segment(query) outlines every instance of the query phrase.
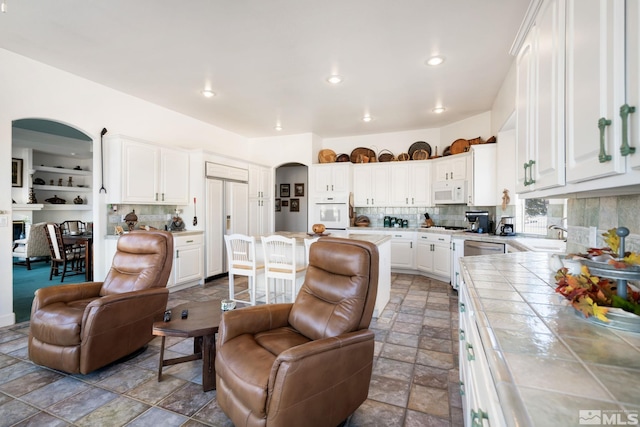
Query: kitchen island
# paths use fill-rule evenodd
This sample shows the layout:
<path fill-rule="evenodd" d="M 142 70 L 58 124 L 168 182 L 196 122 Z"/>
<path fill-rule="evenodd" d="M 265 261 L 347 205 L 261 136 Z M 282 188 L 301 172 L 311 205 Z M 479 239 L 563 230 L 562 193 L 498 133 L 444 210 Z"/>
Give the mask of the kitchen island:
<path fill-rule="evenodd" d="M 460 325 L 460 374 L 465 426 L 487 419 L 491 426 L 537 426 L 595 424 L 620 424 L 637 425 L 640 412 L 640 334 L 618 330 L 594 324 L 580 315 L 555 290 L 554 272 L 549 267 L 549 253 L 520 252 L 500 255 L 461 258 L 462 285 L 459 292 Z"/>
<path fill-rule="evenodd" d="M 375 234 L 360 234 L 338 233 L 332 233 L 327 237 L 333 237 L 360 240 L 372 243 L 377 246 L 379 254 L 379 273 L 377 294 L 373 317 L 379 317 L 388 302 L 390 298 L 391 278 L 391 270 L 390 263 L 391 257 L 390 236 Z M 297 263 L 303 265 L 307 262 L 304 250 L 304 240 L 314 238 L 319 236 L 313 236 L 303 232 L 288 232 L 281 231 L 273 234 L 289 238 L 295 238 L 297 251 Z M 263 253 L 260 236 L 256 236 L 256 256 L 260 262 L 263 258 Z M 264 284 L 260 278 L 257 282 L 257 288 L 264 290 Z"/>

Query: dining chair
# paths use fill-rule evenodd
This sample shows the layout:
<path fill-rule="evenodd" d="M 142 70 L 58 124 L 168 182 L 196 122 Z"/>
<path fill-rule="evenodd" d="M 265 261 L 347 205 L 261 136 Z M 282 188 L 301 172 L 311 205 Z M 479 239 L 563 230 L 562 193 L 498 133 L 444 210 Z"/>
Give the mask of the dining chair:
<path fill-rule="evenodd" d="M 59 267 L 62 266 L 61 283 L 67 275 L 72 275 L 85 274 L 84 269 L 84 254 L 81 246 L 77 245 L 69 244 L 64 243 L 63 237 L 60 225 L 56 223 L 46 223 L 46 234 L 50 250 L 51 262 L 50 281 L 55 273 L 56 277 L 59 273 Z"/>
<path fill-rule="evenodd" d="M 275 303 L 280 295 L 286 297 L 286 286 L 287 282 L 291 282 L 291 290 L 290 292 L 291 302 L 295 301 L 298 289 L 296 281 L 299 277 L 303 277 L 306 270 L 306 265 L 298 265 L 296 257 L 296 239 L 277 235 L 263 236 L 261 238 L 264 255 L 265 281 L 266 303 L 270 304 L 271 286 L 271 280 L 273 280 L 273 290 Z M 277 286 L 279 282 L 282 284 L 282 291 L 278 293 Z"/>
<path fill-rule="evenodd" d="M 86 225 L 83 221 L 77 220 L 67 220 L 60 223 L 61 231 L 63 235 L 78 235 L 82 234 L 86 232 Z"/>
<path fill-rule="evenodd" d="M 256 304 L 256 285 L 258 275 L 264 273 L 264 265 L 258 262 L 256 255 L 256 242 L 255 237 L 241 234 L 234 234 L 230 235 L 224 235 L 228 265 L 229 289 L 229 299 L 237 302 L 248 303 L 252 306 Z M 243 276 L 247 277 L 248 282 L 247 289 L 236 293 L 234 278 L 235 275 Z M 249 293 L 249 301 L 237 297 L 245 293 Z"/>

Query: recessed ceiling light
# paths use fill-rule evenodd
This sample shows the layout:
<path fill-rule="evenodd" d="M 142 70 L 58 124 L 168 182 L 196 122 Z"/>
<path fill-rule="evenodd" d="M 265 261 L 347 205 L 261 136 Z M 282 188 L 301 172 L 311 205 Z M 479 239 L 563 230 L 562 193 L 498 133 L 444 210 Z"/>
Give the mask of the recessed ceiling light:
<path fill-rule="evenodd" d="M 362 119 L 365 122 L 369 122 L 373 120 L 371 116 L 369 114 L 365 114 Z"/>
<path fill-rule="evenodd" d="M 440 106 L 441 107 L 436 107 L 432 109 L 432 112 L 436 114 L 440 114 L 444 112 L 446 110 L 445 108 Z"/>
<path fill-rule="evenodd" d="M 432 66 L 436 66 L 440 65 L 444 62 L 445 58 L 441 56 L 433 56 L 427 60 L 426 63 L 427 65 Z"/>
<path fill-rule="evenodd" d="M 283 129 L 281 125 L 279 124 L 278 124 L 273 128 L 277 131 L 281 131 Z"/>
<path fill-rule="evenodd" d="M 327 81 L 332 84 L 336 85 L 342 82 L 343 79 L 342 76 L 335 74 L 327 78 Z"/>
<path fill-rule="evenodd" d="M 209 89 L 206 89 L 202 91 L 202 95 L 208 98 L 210 98 L 216 96 L 216 93 Z"/>

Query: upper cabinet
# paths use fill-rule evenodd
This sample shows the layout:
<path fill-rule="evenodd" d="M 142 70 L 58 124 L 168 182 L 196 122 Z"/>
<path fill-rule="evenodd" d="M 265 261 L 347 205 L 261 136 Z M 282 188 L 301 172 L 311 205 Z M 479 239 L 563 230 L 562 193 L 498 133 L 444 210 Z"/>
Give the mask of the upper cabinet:
<path fill-rule="evenodd" d="M 120 136 L 104 138 L 107 151 L 104 173 L 109 186 L 107 190 L 107 198 L 110 203 L 130 203 L 184 205 L 189 203 L 189 155 L 187 151 L 165 147 L 162 147 Z"/>
<path fill-rule="evenodd" d="M 620 115 L 625 103 L 625 0 L 602 0 L 598 1 L 566 0 L 567 23 L 566 34 L 566 91 L 567 95 L 566 110 L 567 125 L 566 130 L 567 145 L 566 180 L 572 183 L 626 172 L 625 155 L 621 150 L 624 122 L 630 116 Z M 637 80 L 637 74 L 632 78 Z"/>
<path fill-rule="evenodd" d="M 516 61 L 516 118 L 517 140 L 516 152 L 517 172 L 517 181 L 516 190 L 521 193 L 564 185 L 564 78 L 565 51 L 564 44 L 564 15 L 565 7 L 564 0 L 547 0 L 542 2 L 536 18 L 518 54 Z"/>
<path fill-rule="evenodd" d="M 462 155 L 458 155 L 452 156 L 447 156 L 436 160 L 434 179 L 437 182 L 460 180 L 467 180 L 467 156 L 463 154 Z"/>
<path fill-rule="evenodd" d="M 272 175 L 271 168 L 253 165 L 249 167 L 249 233 L 252 235 L 266 235 L 271 233 L 273 228 L 273 220 Z"/>
<path fill-rule="evenodd" d="M 271 178 L 272 174 L 270 168 L 256 165 L 251 165 L 249 168 L 249 198 L 263 198 L 268 199 L 272 197 L 272 189 L 273 187 Z"/>
<path fill-rule="evenodd" d="M 637 0 L 541 0 L 534 3 L 537 11 L 521 46 L 516 61 L 517 74 L 516 123 L 517 149 L 517 191 L 529 197 L 559 197 L 574 194 L 629 194 L 640 182 L 640 153 L 636 152 L 640 136 L 640 119 L 636 110 L 640 101 L 640 85 L 638 81 L 640 47 L 639 34 L 640 13 Z"/>
<path fill-rule="evenodd" d="M 389 202 L 387 206 L 399 207 L 430 206 L 431 184 L 432 184 L 431 177 L 430 161 L 427 160 L 423 161 L 416 161 L 396 162 L 390 163 L 389 169 L 390 181 Z"/>
<path fill-rule="evenodd" d="M 313 187 L 315 194 L 329 193 L 334 192 L 349 192 L 352 190 L 351 179 L 351 162 L 339 162 L 335 163 L 315 164 L 311 167 L 313 183 Z"/>
<path fill-rule="evenodd" d="M 354 205 L 357 207 L 380 207 L 387 206 L 389 202 L 390 186 L 390 171 L 388 163 L 375 163 L 371 164 L 356 164 L 353 166 L 354 194 Z"/>

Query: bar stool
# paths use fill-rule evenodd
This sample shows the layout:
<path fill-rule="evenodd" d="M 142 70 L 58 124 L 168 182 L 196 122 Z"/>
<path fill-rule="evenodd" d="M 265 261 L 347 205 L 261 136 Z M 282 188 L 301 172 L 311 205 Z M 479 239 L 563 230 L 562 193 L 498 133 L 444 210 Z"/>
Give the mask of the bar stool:
<path fill-rule="evenodd" d="M 320 238 L 321 237 L 317 237 L 313 238 L 310 238 L 304 239 L 305 249 L 305 265 L 308 265 L 310 260 L 309 257 L 310 250 L 310 246 Z"/>
<path fill-rule="evenodd" d="M 298 266 L 296 258 L 296 239 L 283 237 L 278 235 L 262 236 L 261 238 L 264 254 L 266 302 L 270 304 L 270 280 L 274 279 L 274 297 L 277 301 L 278 296 L 282 295 L 286 298 L 285 282 L 291 282 L 291 302 L 295 301 L 297 290 L 296 282 L 297 278 L 303 276 L 307 266 Z M 277 291 L 277 281 L 283 282 L 283 288 L 280 294 Z"/>
<path fill-rule="evenodd" d="M 258 262 L 256 258 L 256 246 L 255 237 L 238 234 L 224 235 L 228 262 L 229 286 L 229 299 L 247 304 L 247 300 L 238 299 L 237 296 L 245 293 L 249 293 L 249 301 L 250 305 L 256 305 L 256 289 L 257 275 L 264 272 L 264 265 Z M 248 280 L 248 284 L 247 289 L 236 293 L 234 282 L 234 275 L 246 276 Z"/>

